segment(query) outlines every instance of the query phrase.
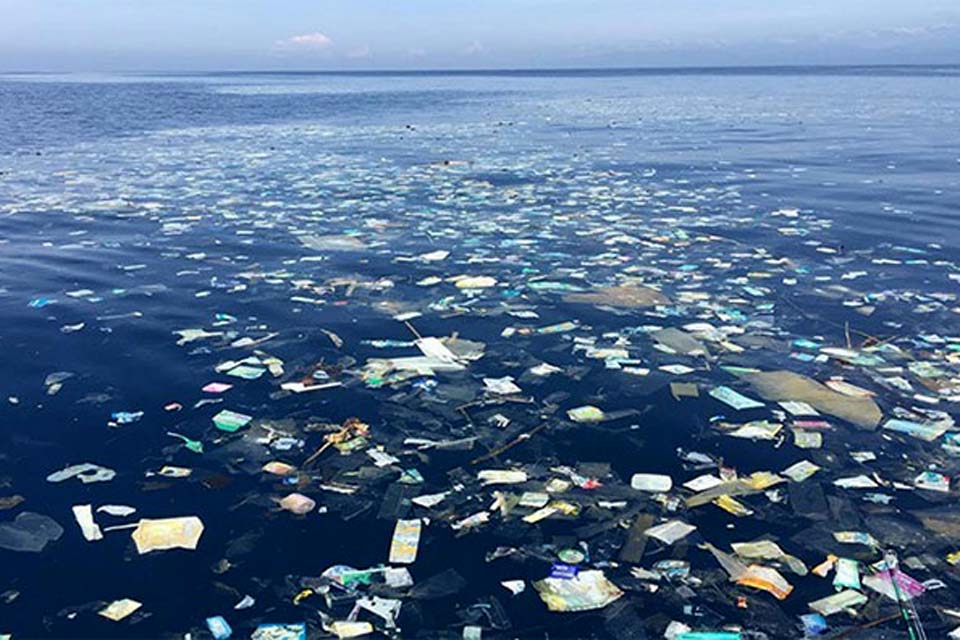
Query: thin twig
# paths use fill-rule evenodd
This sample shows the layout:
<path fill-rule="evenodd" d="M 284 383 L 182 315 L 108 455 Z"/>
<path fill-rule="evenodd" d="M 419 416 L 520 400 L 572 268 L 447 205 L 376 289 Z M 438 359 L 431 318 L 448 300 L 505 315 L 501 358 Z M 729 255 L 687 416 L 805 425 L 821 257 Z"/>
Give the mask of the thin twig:
<path fill-rule="evenodd" d="M 492 458 L 496 457 L 520 443 L 525 441 L 546 427 L 546 422 L 529 431 L 521 434 L 513 440 L 503 446 L 493 450 L 488 453 L 473 460 L 470 464 L 474 465 Z"/>
<path fill-rule="evenodd" d="M 827 640 L 841 640 L 842 638 L 846 638 L 857 632 L 881 625 L 882 624 L 899 619 L 899 614 L 893 614 L 866 624 L 855 627 L 841 632 L 826 639 Z"/>
<path fill-rule="evenodd" d="M 423 338 L 422 337 L 422 336 L 409 321 L 404 321 L 404 323 L 407 327 L 415 336 L 418 340 Z"/>

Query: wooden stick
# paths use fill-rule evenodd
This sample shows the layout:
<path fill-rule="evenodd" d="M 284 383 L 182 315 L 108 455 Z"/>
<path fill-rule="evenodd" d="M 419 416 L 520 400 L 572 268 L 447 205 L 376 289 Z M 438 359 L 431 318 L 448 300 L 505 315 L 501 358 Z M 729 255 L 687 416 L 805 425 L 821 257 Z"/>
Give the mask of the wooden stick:
<path fill-rule="evenodd" d="M 851 634 L 889 622 L 900 619 L 900 614 L 894 614 L 851 629 L 846 630 L 831 636 L 826 640 L 839 640 L 850 636 Z"/>
<path fill-rule="evenodd" d="M 488 453 L 473 460 L 470 464 L 474 465 L 500 455 L 506 451 L 520 443 L 525 441 L 546 427 L 547 423 L 543 423 L 535 428 L 516 437 L 515 439 L 503 446 L 493 450 Z"/>
<path fill-rule="evenodd" d="M 415 335 L 417 339 L 422 339 L 421 335 L 409 321 L 404 321 L 404 323 L 411 332 Z"/>
<path fill-rule="evenodd" d="M 337 432 L 326 437 L 326 441 L 319 449 L 306 459 L 302 465 L 305 468 L 318 457 L 337 440 L 337 438 L 344 436 L 349 432 L 350 426 L 343 427 Z"/>
<path fill-rule="evenodd" d="M 332 441 L 328 441 L 310 456 L 306 459 L 302 465 L 304 468 L 308 466 L 318 457 L 330 446 L 332 445 Z"/>
<path fill-rule="evenodd" d="M 851 333 L 856 334 L 864 338 L 864 342 L 860 345 L 862 347 L 867 345 L 869 341 L 874 341 L 878 347 L 894 341 L 901 336 L 896 335 L 883 339 L 877 337 L 862 331 L 849 329 L 849 323 L 847 323 L 847 330 Z M 779 300 L 786 303 L 792 307 L 803 316 L 811 321 L 822 322 L 833 326 L 840 327 L 838 323 L 822 318 L 815 317 L 808 314 L 800 307 L 788 298 L 782 296 L 778 296 Z M 905 356 L 911 360 L 915 360 L 913 355 L 905 352 Z"/>

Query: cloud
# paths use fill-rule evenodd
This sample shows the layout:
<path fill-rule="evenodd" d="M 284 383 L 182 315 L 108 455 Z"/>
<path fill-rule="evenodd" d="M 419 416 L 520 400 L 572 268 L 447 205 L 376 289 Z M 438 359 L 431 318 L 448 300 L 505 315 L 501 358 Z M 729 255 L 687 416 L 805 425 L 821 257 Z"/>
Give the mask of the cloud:
<path fill-rule="evenodd" d="M 320 32 L 314 32 L 305 34 L 295 35 L 277 41 L 274 45 L 275 48 L 282 51 L 315 51 L 329 48 L 333 44 L 333 40 L 325 34 Z"/>
<path fill-rule="evenodd" d="M 346 52 L 345 56 L 350 59 L 366 59 L 371 57 L 372 53 L 371 48 L 367 45 L 362 45 L 362 46 L 354 48 Z"/>
<path fill-rule="evenodd" d="M 872 40 L 885 44 L 902 44 L 909 41 L 932 40 L 944 38 L 954 39 L 960 28 L 960 24 L 949 22 L 938 23 L 940 24 L 871 29 L 846 29 L 827 32 L 820 39 L 824 41 L 844 41 L 864 45 L 870 45 Z"/>
<path fill-rule="evenodd" d="M 477 55 L 483 53 L 485 50 L 484 46 L 479 41 L 475 40 L 470 43 L 463 49 L 463 53 L 467 55 Z"/>

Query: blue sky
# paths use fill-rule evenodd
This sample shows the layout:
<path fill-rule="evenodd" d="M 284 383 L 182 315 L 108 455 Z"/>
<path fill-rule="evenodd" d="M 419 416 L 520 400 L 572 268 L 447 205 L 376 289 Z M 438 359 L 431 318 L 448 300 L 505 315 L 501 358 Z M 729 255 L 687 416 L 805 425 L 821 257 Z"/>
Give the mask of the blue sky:
<path fill-rule="evenodd" d="M 107 70 L 518 68 L 529 67 L 657 66 L 772 64 L 960 63 L 960 0 L 0 0 L 0 70 L 100 71 Z"/>

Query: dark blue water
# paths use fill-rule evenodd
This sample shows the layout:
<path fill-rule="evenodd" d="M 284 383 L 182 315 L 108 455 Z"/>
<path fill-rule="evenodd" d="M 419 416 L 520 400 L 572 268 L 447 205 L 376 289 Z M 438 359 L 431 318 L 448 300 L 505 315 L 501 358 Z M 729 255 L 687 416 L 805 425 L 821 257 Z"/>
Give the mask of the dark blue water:
<path fill-rule="evenodd" d="M 396 515 L 377 516 L 399 469 L 417 469 L 425 480 L 411 495 L 438 493 L 467 480 L 464 492 L 432 511 L 406 504 L 401 516 L 430 518 L 412 575 L 417 584 L 451 566 L 467 581 L 459 593 L 428 602 L 403 595 L 402 634 L 459 637 L 471 606 L 494 595 L 512 622 L 512 631 L 485 630 L 491 637 L 608 637 L 616 625 L 597 613 L 549 614 L 529 582 L 545 577 L 554 551 L 579 541 L 578 527 L 610 517 L 583 489 L 565 497 L 585 507 L 581 517 L 532 525 L 496 514 L 477 531 L 459 537 L 450 525 L 491 505 L 493 492 L 472 480 L 477 469 L 533 465 L 528 490 L 540 490 L 556 466 L 595 462 L 612 466 L 602 482 L 648 513 L 662 511 L 623 486 L 635 472 L 671 473 L 677 486 L 701 473 L 682 469 L 675 449 L 706 451 L 741 472 L 778 471 L 812 455 L 788 443 L 780 447 L 718 436 L 708 421 L 719 413 L 740 421 L 770 416 L 770 409 L 736 415 L 704 394 L 719 383 L 750 392 L 716 365 L 791 369 L 821 380 L 837 375 L 875 391 L 886 416 L 917 401 L 876 381 L 897 373 L 791 358 L 791 340 L 805 338 L 838 348 L 873 335 L 945 370 L 934 389 L 907 371 L 916 393 L 938 396 L 937 409 L 952 413 L 957 279 L 960 250 L 960 80 L 956 67 L 457 74 L 238 74 L 131 76 L 8 76 L 0 79 L 0 456 L 0 497 L 19 495 L 26 500 L 0 512 L 1 523 L 26 510 L 51 516 L 66 532 L 37 555 L 0 549 L 0 590 L 19 593 L 0 608 L 0 631 L 24 637 L 205 637 L 204 617 L 223 614 L 242 638 L 262 622 L 306 622 L 316 631 L 327 607 L 320 595 L 292 604 L 305 582 L 336 563 L 364 569 L 386 562 Z M 626 566 L 606 567 L 654 638 L 670 618 L 704 629 L 734 622 L 782 638 L 809 601 L 833 592 L 828 580 L 788 575 L 797 589 L 785 603 L 743 588 L 755 607 L 737 610 L 731 597 L 700 604 L 710 615 L 692 616 L 678 596 L 639 593 Z M 486 343 L 486 355 L 463 372 L 390 388 L 369 388 L 358 373 L 369 358 L 417 355 L 415 347 L 380 349 L 362 341 L 414 339 L 396 314 L 418 311 L 411 323 L 422 336 L 452 335 Z M 277 510 L 274 500 L 293 490 L 258 470 L 270 458 L 298 465 L 323 442 L 323 427 L 354 416 L 371 425 L 370 441 L 401 459 L 394 473 L 375 473 L 368 455 L 327 453 L 298 489 L 328 509 L 301 517 Z M 199 515 L 206 527 L 198 549 L 138 554 L 126 530 L 86 543 L 69 510 L 75 504 L 135 506 L 132 518 L 96 515 L 102 527 L 149 518 Z M 710 505 L 672 515 L 698 525 L 697 538 L 722 546 L 768 533 L 813 567 L 824 555 L 786 542 L 809 524 L 762 495 L 743 498 L 766 517 L 738 519 Z M 906 444 L 839 425 L 816 459 L 827 495 L 846 495 L 828 481 L 851 474 L 849 450 L 872 449 L 893 465 L 908 450 L 917 469 L 933 464 L 946 474 L 958 465 L 933 443 Z M 733 328 L 745 351 L 721 354 L 711 364 L 657 351 L 642 328 L 697 323 Z M 559 286 L 587 289 L 633 280 L 661 288 L 674 302 L 661 309 L 604 310 L 564 301 Z M 224 407 L 273 422 L 304 440 L 303 447 L 281 453 L 214 429 L 210 418 Z M 458 406 L 483 397 L 482 378 L 514 375 L 530 402 L 481 407 L 468 419 Z M 284 361 L 284 375 L 245 381 L 215 372 L 217 364 L 254 355 L 254 348 Z M 281 392 L 280 383 L 303 378 L 319 363 L 334 364 L 341 388 L 294 395 Z M 70 464 L 90 461 L 117 471 L 112 482 L 52 484 L 45 477 Z M 647 377 L 607 367 L 580 347 L 588 340 L 610 347 L 618 340 Z M 710 556 L 692 545 L 658 551 L 643 566 L 665 557 L 688 558 L 699 574 L 730 590 Z M 641 413 L 597 426 L 572 426 L 564 412 L 583 403 Z M 403 437 L 455 438 L 478 435 L 474 450 L 416 453 Z M 596 567 L 615 560 L 626 530 L 618 526 L 587 539 Z M 144 603 L 135 616 L 117 624 L 94 614 L 106 603 L 126 596 Z M 492 275 L 499 286 L 466 293 L 447 280 L 426 287 L 424 277 Z M 920 578 L 950 578 L 942 556 L 950 540 L 900 547 L 901 556 L 930 552 L 942 562 Z M 470 461 L 544 422 L 548 428 L 508 453 L 476 466 Z M 359 241 L 350 251 L 309 248 L 301 237 L 347 234 Z M 698 382 L 704 398 L 677 403 L 666 387 L 672 381 Z M 174 331 L 197 327 L 227 334 L 179 346 Z M 897 516 L 917 525 L 915 496 L 896 496 Z M 525 329 L 577 320 L 575 332 L 532 336 Z M 193 468 L 190 478 L 169 480 L 150 475 L 166 464 Z M 331 479 L 361 487 L 354 496 L 336 495 L 319 487 Z M 205 442 L 202 456 L 179 447 L 170 430 Z M 108 427 L 115 411 L 144 411 L 139 423 Z M 568 369 L 546 379 L 524 372 L 543 361 Z M 521 548 L 524 559 L 484 560 L 497 547 Z M 58 370 L 74 374 L 49 395 L 43 379 Z M 220 397 L 200 392 L 215 379 L 236 385 Z M 514 598 L 499 581 L 527 579 L 527 591 Z M 886 479 L 911 483 L 916 470 L 895 466 Z M 677 362 L 697 370 L 680 378 L 656 369 Z M 498 411 L 514 421 L 504 433 L 485 421 Z M 408 260 L 437 249 L 451 252 L 442 262 Z M 230 346 L 234 340 L 272 336 L 257 348 Z M 232 609 L 245 593 L 257 599 L 249 610 Z M 877 515 L 854 495 L 861 518 Z M 201 397 L 223 401 L 195 409 Z M 343 338 L 338 348 L 323 330 Z"/>

